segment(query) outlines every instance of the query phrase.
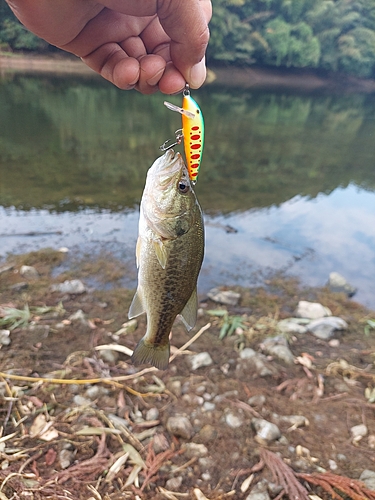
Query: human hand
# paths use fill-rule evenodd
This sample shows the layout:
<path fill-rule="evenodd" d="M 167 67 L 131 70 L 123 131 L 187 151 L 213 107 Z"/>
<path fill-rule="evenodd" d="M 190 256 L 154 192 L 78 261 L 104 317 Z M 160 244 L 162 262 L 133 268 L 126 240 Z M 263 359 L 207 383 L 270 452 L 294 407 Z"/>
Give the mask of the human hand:
<path fill-rule="evenodd" d="M 198 88 L 203 84 L 206 74 L 205 61 L 204 57 L 209 38 L 208 23 L 211 17 L 211 0 L 100 0 L 100 4 L 94 0 L 6 0 L 17 17 L 32 32 L 54 45 L 78 56 L 91 68 L 120 88 L 125 90 L 135 88 L 145 95 L 158 91 L 168 94 L 176 93 L 182 90 L 186 82 L 193 88 Z"/>

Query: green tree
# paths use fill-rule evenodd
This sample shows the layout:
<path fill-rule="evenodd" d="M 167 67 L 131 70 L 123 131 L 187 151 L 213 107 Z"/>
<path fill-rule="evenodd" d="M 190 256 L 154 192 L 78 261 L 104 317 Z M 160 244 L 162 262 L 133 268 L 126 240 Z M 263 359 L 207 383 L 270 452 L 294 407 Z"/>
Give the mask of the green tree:
<path fill-rule="evenodd" d="M 341 70 L 356 74 L 361 77 L 367 77 L 374 76 L 375 62 L 375 31 L 365 28 L 356 28 L 339 37 L 338 42 L 339 53 L 338 66 Z"/>

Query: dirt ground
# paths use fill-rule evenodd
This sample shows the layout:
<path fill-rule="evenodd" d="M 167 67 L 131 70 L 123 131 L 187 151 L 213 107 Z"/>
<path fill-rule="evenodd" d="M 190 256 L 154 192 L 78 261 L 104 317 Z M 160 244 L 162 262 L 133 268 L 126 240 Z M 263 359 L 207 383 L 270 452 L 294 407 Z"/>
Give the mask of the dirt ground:
<path fill-rule="evenodd" d="M 19 256 L 11 256 L 0 264 L 0 329 L 10 330 L 10 343 L 4 341 L 0 353 L 0 499 L 93 499 L 114 500 L 122 498 L 161 499 L 244 499 L 266 478 L 271 498 L 354 498 L 375 498 L 375 494 L 356 481 L 365 469 L 375 470 L 375 431 L 373 393 L 375 374 L 373 363 L 375 348 L 372 320 L 375 315 L 344 295 L 334 294 L 325 289 L 305 289 L 294 279 L 274 275 L 262 288 L 236 289 L 241 295 L 239 305 L 227 308 L 227 321 L 238 328 L 232 335 L 219 338 L 224 319 L 209 311 L 226 308 L 203 297 L 197 326 L 189 336 L 179 322 L 173 327 L 172 354 L 180 349 L 168 370 L 162 372 L 148 367 L 134 368 L 122 348 L 133 349 L 145 331 L 146 317 L 139 317 L 134 331 L 126 331 L 127 312 L 134 291 L 121 288 L 116 284 L 125 270 L 109 256 L 92 262 L 86 258 L 67 271 L 66 254 L 48 249 Z M 265 376 L 239 356 L 247 346 L 261 353 L 263 339 L 277 334 L 277 321 L 291 316 L 299 300 L 318 301 L 348 323 L 349 329 L 335 333 L 334 342 L 318 339 L 309 333 L 288 335 L 287 340 L 296 362 L 290 365 L 264 354 L 271 373 Z M 103 283 L 103 287 L 75 294 L 52 291 L 51 286 L 67 279 L 88 279 Z M 254 417 L 275 422 L 281 431 L 281 439 L 267 441 L 254 431 Z M 209 351 L 213 363 L 193 370 L 191 364 L 192 354 Z M 350 429 L 359 423 L 367 426 L 367 435 L 354 442 Z M 179 432 L 172 429 L 171 418 L 176 416 L 187 424 Z M 303 415 L 302 423 L 292 425 L 280 416 Z M 22 265 L 33 266 L 39 275 L 20 275 Z M 115 350 L 95 349 L 107 344 L 115 345 Z M 229 412 L 240 424 L 228 423 Z M 192 345 L 184 345 L 200 330 Z M 58 272 L 64 260 L 63 274 Z"/>

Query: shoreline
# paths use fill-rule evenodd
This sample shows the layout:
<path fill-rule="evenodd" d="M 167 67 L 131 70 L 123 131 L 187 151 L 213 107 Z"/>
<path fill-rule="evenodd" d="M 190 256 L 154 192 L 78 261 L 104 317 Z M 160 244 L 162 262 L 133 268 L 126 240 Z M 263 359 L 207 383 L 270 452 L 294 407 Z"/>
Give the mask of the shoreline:
<path fill-rule="evenodd" d="M 375 79 L 362 79 L 352 76 L 338 74 L 326 75 L 310 69 L 284 69 L 254 66 L 246 68 L 221 67 L 208 69 L 208 75 L 205 85 L 236 87 L 243 89 L 280 89 L 301 92 L 327 91 L 351 93 L 355 92 L 364 93 L 375 93 Z M 58 55 L 52 56 L 15 54 L 10 55 L 0 54 L 0 76 L 18 73 L 33 74 L 78 75 L 93 78 L 99 78 L 98 74 L 92 70 L 79 59 L 72 56 L 64 56 Z"/>

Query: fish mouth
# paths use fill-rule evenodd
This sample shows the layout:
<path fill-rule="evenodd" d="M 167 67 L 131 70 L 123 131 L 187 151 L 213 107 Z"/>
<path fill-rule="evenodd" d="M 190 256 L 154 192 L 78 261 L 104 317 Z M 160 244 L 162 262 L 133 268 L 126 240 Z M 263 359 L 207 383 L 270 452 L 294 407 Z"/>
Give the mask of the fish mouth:
<path fill-rule="evenodd" d="M 177 175 L 180 175 L 185 165 L 181 155 L 178 151 L 177 154 L 173 149 L 169 149 L 164 155 L 161 159 L 162 161 L 160 165 L 158 170 L 159 182 L 161 186 L 165 187 L 174 180 Z"/>

